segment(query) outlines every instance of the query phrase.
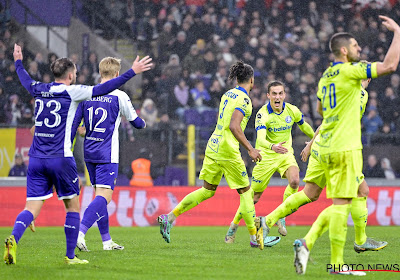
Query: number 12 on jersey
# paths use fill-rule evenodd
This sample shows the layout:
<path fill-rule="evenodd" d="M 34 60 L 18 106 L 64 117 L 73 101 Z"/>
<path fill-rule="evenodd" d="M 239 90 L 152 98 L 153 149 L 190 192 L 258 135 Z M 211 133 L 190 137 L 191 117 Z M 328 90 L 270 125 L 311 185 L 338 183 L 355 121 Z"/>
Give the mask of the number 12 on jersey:
<path fill-rule="evenodd" d="M 334 109 L 336 106 L 336 99 L 335 84 L 333 83 L 332 82 L 329 86 L 329 104 L 331 109 Z M 322 103 L 323 109 L 323 111 L 326 111 L 327 109 L 327 107 L 325 107 L 325 99 L 327 92 L 327 88 L 325 85 L 322 89 L 323 97 Z"/>
<path fill-rule="evenodd" d="M 89 130 L 96 132 L 104 133 L 106 130 L 106 128 L 102 128 L 98 127 L 101 123 L 105 121 L 107 117 L 107 110 L 103 108 L 99 107 L 94 110 L 94 114 L 97 115 L 101 112 L 102 113 L 101 117 L 96 123 L 93 129 L 93 107 L 91 107 L 87 109 L 89 112 Z"/>

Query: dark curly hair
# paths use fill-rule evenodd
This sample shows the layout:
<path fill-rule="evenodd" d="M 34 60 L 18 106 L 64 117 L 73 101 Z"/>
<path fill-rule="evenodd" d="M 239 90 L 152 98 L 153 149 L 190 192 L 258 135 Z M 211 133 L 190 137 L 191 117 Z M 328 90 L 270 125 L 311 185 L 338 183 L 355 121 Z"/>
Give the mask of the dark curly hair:
<path fill-rule="evenodd" d="M 67 72 L 71 71 L 71 70 L 75 69 L 75 66 L 73 62 L 68 58 L 60 58 L 54 61 L 53 61 L 50 67 L 53 74 L 55 78 L 64 78 Z"/>
<path fill-rule="evenodd" d="M 237 79 L 237 83 L 244 83 L 249 81 L 254 75 L 254 71 L 251 65 L 246 64 L 242 61 L 239 61 L 230 67 L 229 78 L 231 80 Z"/>

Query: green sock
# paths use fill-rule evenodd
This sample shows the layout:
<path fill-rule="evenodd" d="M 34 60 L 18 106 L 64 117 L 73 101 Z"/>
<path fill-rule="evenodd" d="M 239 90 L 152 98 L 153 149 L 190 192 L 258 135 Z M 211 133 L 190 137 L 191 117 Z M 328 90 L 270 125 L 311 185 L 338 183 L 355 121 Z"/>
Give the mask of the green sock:
<path fill-rule="evenodd" d="M 279 219 L 287 216 L 293 213 L 298 210 L 299 207 L 306 204 L 311 202 L 311 201 L 306 195 L 303 190 L 299 192 L 295 193 L 290 196 L 272 212 L 270 214 L 266 216 L 266 223 L 269 228 L 271 228 Z"/>
<path fill-rule="evenodd" d="M 284 201 L 290 196 L 293 194 L 295 194 L 298 190 L 298 188 L 294 189 L 289 185 L 287 185 L 286 189 L 285 189 L 283 197 L 283 201 Z"/>
<path fill-rule="evenodd" d="M 332 205 L 330 213 L 329 234 L 331 246 L 331 265 L 340 265 L 344 264 L 343 255 L 344 248 L 346 240 L 347 228 L 347 221 L 351 206 L 351 204 L 347 204 L 343 205 Z"/>
<path fill-rule="evenodd" d="M 367 201 L 367 197 L 356 197 L 358 198 L 353 198 L 351 205 L 351 215 L 354 223 L 355 233 L 355 240 L 356 244 L 361 245 L 365 243 L 367 238 L 365 229 L 367 224 L 368 214 Z"/>
<path fill-rule="evenodd" d="M 240 206 L 239 206 L 235 215 L 234 220 L 233 218 L 233 223 L 238 225 L 243 217 L 242 218 L 242 214 L 241 211 Z M 254 199 L 254 191 L 251 187 L 249 191 L 251 191 L 252 195 L 252 199 Z"/>
<path fill-rule="evenodd" d="M 239 208 L 238 208 L 234 218 L 233 221 L 233 223 L 238 225 L 240 222 L 242 218 L 241 209 L 239 205 Z"/>
<path fill-rule="evenodd" d="M 256 216 L 255 215 L 255 209 L 253 200 L 254 194 L 254 192 L 250 189 L 244 193 L 240 194 L 240 204 L 239 209 L 249 231 L 250 235 L 254 235 L 256 233 L 256 229 L 254 220 Z"/>
<path fill-rule="evenodd" d="M 329 206 L 320 213 L 316 220 L 312 225 L 312 226 L 305 237 L 304 238 L 306 241 L 307 246 L 310 251 L 313 247 L 316 241 L 320 236 L 327 231 L 329 227 L 330 211 L 332 207 L 333 206 Z"/>
<path fill-rule="evenodd" d="M 208 190 L 203 187 L 199 189 L 190 193 L 184 197 L 181 201 L 172 211 L 177 218 L 180 214 L 181 214 L 193 208 L 205 200 L 212 197 L 215 193 L 215 191 Z"/>

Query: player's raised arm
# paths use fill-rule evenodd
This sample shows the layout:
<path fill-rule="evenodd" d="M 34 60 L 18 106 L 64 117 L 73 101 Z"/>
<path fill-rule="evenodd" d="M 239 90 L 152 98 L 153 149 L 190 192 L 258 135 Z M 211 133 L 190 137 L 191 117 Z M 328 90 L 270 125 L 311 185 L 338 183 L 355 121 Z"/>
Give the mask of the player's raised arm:
<path fill-rule="evenodd" d="M 13 54 L 15 63 L 16 72 L 22 85 L 32 94 L 32 84 L 35 82 L 24 68 L 22 62 L 23 59 L 22 50 L 20 46 L 16 44 L 14 44 L 14 50 Z"/>
<path fill-rule="evenodd" d="M 387 52 L 383 62 L 377 63 L 377 75 L 380 76 L 392 73 L 397 69 L 399 63 L 400 57 L 400 28 L 398 24 L 392 19 L 388 17 L 380 15 L 379 18 L 384 21 L 382 23 L 388 30 L 393 32 L 394 34 L 392 42 Z"/>
<path fill-rule="evenodd" d="M 137 74 L 150 70 L 152 65 L 151 60 L 153 59 L 148 56 L 146 56 L 140 60 L 138 55 L 133 63 L 132 68 L 120 76 L 110 80 L 104 83 L 97 85 L 93 88 L 93 96 L 97 96 L 104 95 L 120 87 Z"/>

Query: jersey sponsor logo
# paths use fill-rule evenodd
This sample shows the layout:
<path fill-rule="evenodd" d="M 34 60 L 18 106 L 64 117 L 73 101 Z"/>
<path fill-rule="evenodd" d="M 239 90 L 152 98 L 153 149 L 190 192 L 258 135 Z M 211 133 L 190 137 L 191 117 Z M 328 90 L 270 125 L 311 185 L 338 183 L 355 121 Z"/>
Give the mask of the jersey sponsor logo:
<path fill-rule="evenodd" d="M 258 113 L 256 117 L 257 119 L 261 119 L 262 118 L 262 114 L 260 113 Z"/>
<path fill-rule="evenodd" d="M 52 138 L 56 135 L 55 134 L 45 133 L 36 133 L 35 131 L 35 136 L 40 137 L 45 137 Z"/>
<path fill-rule="evenodd" d="M 268 128 L 268 131 L 271 132 L 278 132 L 285 131 L 291 129 L 292 126 L 290 125 L 285 125 L 287 126 L 282 126 L 278 128 Z"/>
<path fill-rule="evenodd" d="M 339 121 L 339 116 L 337 115 L 334 116 L 326 118 L 326 123 L 331 123 L 332 122 Z"/>
<path fill-rule="evenodd" d="M 248 98 L 244 98 L 244 102 L 248 105 L 250 104 L 250 100 Z"/>
<path fill-rule="evenodd" d="M 101 138 L 99 138 L 93 137 L 87 136 L 86 139 L 88 140 L 99 141 L 100 142 L 105 140 Z"/>
<path fill-rule="evenodd" d="M 292 120 L 291 116 L 287 116 L 285 119 L 286 123 L 290 123 Z"/>
<path fill-rule="evenodd" d="M 116 174 L 115 173 L 115 172 L 111 172 L 110 175 Z"/>
<path fill-rule="evenodd" d="M 78 178 L 77 176 L 72 182 L 75 183 L 77 182 Z"/>

